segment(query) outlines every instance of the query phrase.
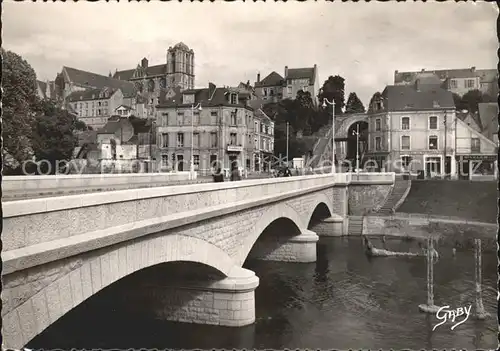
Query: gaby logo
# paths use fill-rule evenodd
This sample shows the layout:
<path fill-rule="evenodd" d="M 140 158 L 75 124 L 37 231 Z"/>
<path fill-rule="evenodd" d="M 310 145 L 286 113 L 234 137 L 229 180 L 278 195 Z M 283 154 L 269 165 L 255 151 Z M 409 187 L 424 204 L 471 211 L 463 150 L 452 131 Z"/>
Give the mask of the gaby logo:
<path fill-rule="evenodd" d="M 443 325 L 445 323 L 449 320 L 454 324 L 451 328 L 452 331 L 459 325 L 464 323 L 469 318 L 472 305 L 469 305 L 469 307 L 460 307 L 456 309 L 450 309 L 450 306 L 444 306 L 440 308 L 436 313 L 436 318 L 442 321 L 433 327 L 433 331 L 439 326 Z M 461 316 L 465 316 L 460 322 L 455 323 L 456 319 Z"/>

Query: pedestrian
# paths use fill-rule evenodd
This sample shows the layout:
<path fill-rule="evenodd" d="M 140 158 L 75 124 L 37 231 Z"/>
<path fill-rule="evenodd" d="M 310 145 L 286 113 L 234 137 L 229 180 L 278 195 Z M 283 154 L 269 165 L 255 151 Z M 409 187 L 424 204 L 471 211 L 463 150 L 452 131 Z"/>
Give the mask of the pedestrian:
<path fill-rule="evenodd" d="M 214 182 L 224 182 L 224 177 L 222 173 L 221 168 L 217 168 L 216 173 L 213 174 L 213 178 Z"/>
<path fill-rule="evenodd" d="M 241 177 L 239 171 L 237 167 L 234 167 L 231 172 L 231 176 L 230 180 L 233 181 L 237 181 L 241 180 Z"/>

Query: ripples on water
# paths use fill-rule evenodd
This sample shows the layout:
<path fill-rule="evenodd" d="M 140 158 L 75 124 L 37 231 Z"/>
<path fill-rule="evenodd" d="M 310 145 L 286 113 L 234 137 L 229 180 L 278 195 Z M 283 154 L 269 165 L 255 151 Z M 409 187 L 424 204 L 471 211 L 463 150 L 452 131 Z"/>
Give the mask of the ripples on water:
<path fill-rule="evenodd" d="M 135 319 L 112 309 L 111 301 L 90 303 L 88 308 L 70 314 L 36 339 L 28 346 L 48 348 L 59 347 L 65 348 L 76 347 L 126 348 L 130 347 L 163 348 L 292 348 L 347 349 L 351 348 L 414 349 L 453 349 L 497 349 L 497 257 L 493 254 L 483 254 L 483 304 L 492 317 L 485 321 L 477 321 L 472 318 L 451 332 L 449 322 L 432 333 L 431 328 L 439 322 L 434 316 L 420 313 L 417 305 L 426 302 L 426 270 L 424 258 L 366 258 L 360 238 L 321 238 L 318 247 L 317 263 L 301 264 L 256 261 L 247 263 L 246 267 L 255 271 L 260 278 L 260 285 L 256 292 L 256 325 L 239 328 L 229 328 Z M 440 252 L 440 259 L 434 269 L 434 286 L 435 304 L 449 305 L 453 308 L 471 305 L 474 312 L 474 258 L 472 252 L 458 252 L 454 258 L 450 252 Z"/>

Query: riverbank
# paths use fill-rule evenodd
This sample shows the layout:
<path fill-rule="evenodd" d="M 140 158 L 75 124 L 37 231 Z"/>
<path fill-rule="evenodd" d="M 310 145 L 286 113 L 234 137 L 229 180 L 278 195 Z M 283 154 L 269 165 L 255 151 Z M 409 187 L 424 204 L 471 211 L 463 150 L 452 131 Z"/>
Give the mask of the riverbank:
<path fill-rule="evenodd" d="M 467 220 L 497 224 L 497 198 L 498 194 L 496 181 L 486 182 L 476 182 L 456 180 L 413 180 L 411 189 L 403 204 L 399 207 L 398 212 L 407 213 L 427 213 L 440 216 L 452 216 Z"/>
<path fill-rule="evenodd" d="M 389 216 L 379 216 L 375 215 L 365 216 L 363 220 L 363 235 L 375 238 L 374 246 L 380 248 L 380 238 L 384 236 L 400 238 L 402 237 L 415 242 L 415 248 L 418 249 L 418 245 L 424 243 L 426 238 L 430 236 L 434 237 L 439 245 L 443 247 L 462 249 L 472 249 L 474 240 L 477 238 L 482 240 L 482 245 L 485 252 L 497 252 L 497 224 L 489 223 L 468 220 L 456 217 L 419 214 L 397 213 Z"/>

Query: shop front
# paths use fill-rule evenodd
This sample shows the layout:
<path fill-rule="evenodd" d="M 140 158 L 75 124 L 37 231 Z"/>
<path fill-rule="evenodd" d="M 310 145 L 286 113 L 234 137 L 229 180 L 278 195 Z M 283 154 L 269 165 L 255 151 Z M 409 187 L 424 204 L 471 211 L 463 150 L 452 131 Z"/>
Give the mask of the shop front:
<path fill-rule="evenodd" d="M 463 180 L 486 181 L 493 180 L 497 179 L 498 174 L 497 169 L 497 155 L 482 155 L 478 154 L 474 155 L 469 154 L 467 155 L 457 155 L 458 171 L 458 177 Z"/>

